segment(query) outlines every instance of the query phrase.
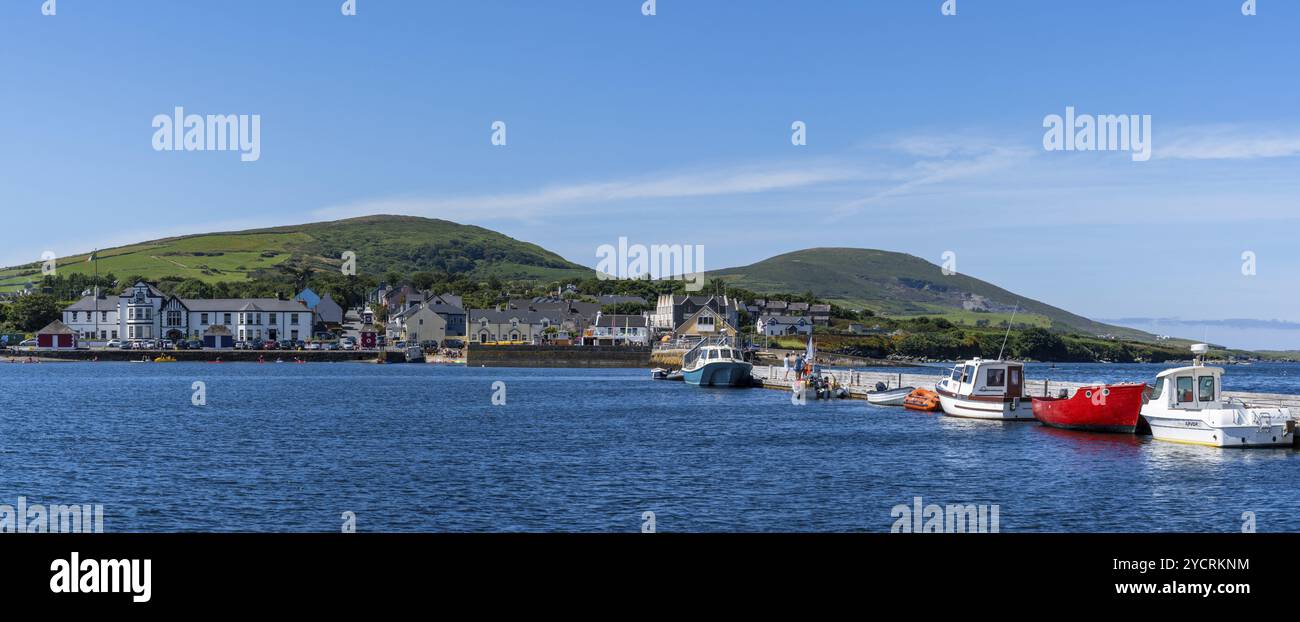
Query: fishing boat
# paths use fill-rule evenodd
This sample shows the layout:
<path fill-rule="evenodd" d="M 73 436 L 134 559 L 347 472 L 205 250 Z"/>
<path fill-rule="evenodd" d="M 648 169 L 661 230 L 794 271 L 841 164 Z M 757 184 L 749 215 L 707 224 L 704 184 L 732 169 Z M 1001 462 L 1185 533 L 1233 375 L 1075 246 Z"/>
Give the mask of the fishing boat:
<path fill-rule="evenodd" d="M 903 400 L 903 405 L 906 409 L 924 412 L 936 412 L 941 410 L 941 406 L 937 392 L 922 388 L 917 388 L 910 392 Z"/>
<path fill-rule="evenodd" d="M 1218 447 L 1251 447 L 1290 446 L 1294 443 L 1296 423 L 1287 407 L 1251 408 L 1239 399 L 1226 397 L 1222 394 L 1221 383 L 1224 372 L 1223 368 L 1203 366 L 1201 358 L 1209 349 L 1207 344 L 1192 345 L 1193 366 L 1169 369 L 1158 374 L 1152 398 L 1141 409 L 1141 415 L 1151 427 L 1153 437 L 1158 440 Z"/>
<path fill-rule="evenodd" d="M 1094 432 L 1133 433 L 1137 425 L 1146 385 L 1141 383 L 1124 383 L 1111 385 L 1106 384 L 1087 386 L 1076 389 L 1072 396 L 1032 398 L 1032 412 L 1035 418 L 1045 425 L 1058 428 Z"/>
<path fill-rule="evenodd" d="M 685 380 L 689 384 L 700 386 L 723 386 L 746 387 L 751 385 L 752 364 L 744 359 L 742 351 L 734 346 L 724 337 L 703 339 L 683 356 L 683 365 L 681 370 Z"/>
<path fill-rule="evenodd" d="M 651 372 L 652 379 L 657 380 L 666 380 L 669 372 L 669 370 L 664 368 L 653 368 Z"/>
<path fill-rule="evenodd" d="M 905 400 L 915 389 L 915 387 L 901 387 L 892 389 L 888 389 L 883 383 L 877 383 L 876 390 L 866 392 L 866 398 L 869 403 L 882 406 L 903 406 Z"/>
<path fill-rule="evenodd" d="M 935 389 L 944 413 L 950 416 L 994 420 L 1033 420 L 1032 408 L 1021 407 L 1024 380 L 1022 363 L 997 360 L 991 362 L 976 358 L 955 365 L 950 375 L 939 382 Z"/>

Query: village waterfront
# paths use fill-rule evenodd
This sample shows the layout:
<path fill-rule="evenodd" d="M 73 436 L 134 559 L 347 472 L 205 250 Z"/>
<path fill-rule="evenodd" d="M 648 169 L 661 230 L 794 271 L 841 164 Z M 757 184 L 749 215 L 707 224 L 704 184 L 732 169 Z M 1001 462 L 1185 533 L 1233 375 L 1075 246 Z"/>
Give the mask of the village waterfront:
<path fill-rule="evenodd" d="M 914 503 L 997 505 L 1002 532 L 1239 532 L 1247 512 L 1259 531 L 1300 531 L 1300 496 L 1278 493 L 1300 474 L 1296 449 L 1228 450 L 1157 442 L 1146 436 L 1087 434 L 1045 428 L 1037 424 L 975 421 L 873 406 L 856 399 L 793 405 L 787 392 L 756 389 L 711 389 L 651 380 L 646 369 L 524 369 L 426 365 L 318 364 L 139 365 L 103 362 L 0 366 L 0 503 L 102 504 L 105 531 L 340 531 L 349 512 L 357 531 L 640 531 L 651 511 L 657 531 L 890 531 L 892 507 Z M 1150 381 L 1162 365 L 1029 364 L 1027 377 L 1086 382 Z M 1300 364 L 1260 363 L 1229 367 L 1224 389 L 1300 394 Z M 203 405 L 195 405 L 196 381 L 203 383 Z"/>

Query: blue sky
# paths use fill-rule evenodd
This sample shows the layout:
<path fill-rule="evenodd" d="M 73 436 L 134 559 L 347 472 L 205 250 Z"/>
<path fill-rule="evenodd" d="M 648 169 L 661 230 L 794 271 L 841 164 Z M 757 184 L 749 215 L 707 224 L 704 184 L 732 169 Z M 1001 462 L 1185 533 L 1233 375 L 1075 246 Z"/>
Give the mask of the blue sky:
<path fill-rule="evenodd" d="M 1091 317 L 1255 318 L 1300 321 L 1296 235 L 1300 230 L 1300 91 L 1293 64 L 1300 55 L 1300 3 L 1259 0 L 1257 16 L 1242 17 L 1240 0 L 1057 1 L 958 0 L 958 16 L 941 16 L 941 0 L 774 1 L 659 0 L 653 18 L 641 15 L 641 0 L 359 0 L 357 17 L 340 15 L 341 0 L 199 2 L 59 0 L 57 17 L 40 15 L 41 0 L 3 0 L 0 4 L 0 141 L 0 200 L 9 232 L 25 232 L 0 249 L 0 265 L 35 261 L 45 249 L 64 254 L 167 235 L 298 223 L 371 213 L 407 213 L 487 226 L 594 266 L 597 247 L 627 235 L 632 242 L 704 244 L 709 269 L 745 264 L 782 252 L 817 246 L 852 246 L 905 251 L 936 262 L 953 250 L 959 271 Z M 198 114 L 260 114 L 262 159 L 244 164 L 235 153 L 155 153 L 151 119 L 177 106 Z M 1115 152 L 1046 152 L 1042 119 L 1069 106 L 1082 113 L 1152 115 L 1153 157 L 1145 163 Z M 808 125 L 808 146 L 792 146 L 790 125 L 798 119 Z M 507 122 L 508 146 L 492 147 L 490 124 Z M 1257 254 L 1258 275 L 1241 275 L 1242 252 Z"/>

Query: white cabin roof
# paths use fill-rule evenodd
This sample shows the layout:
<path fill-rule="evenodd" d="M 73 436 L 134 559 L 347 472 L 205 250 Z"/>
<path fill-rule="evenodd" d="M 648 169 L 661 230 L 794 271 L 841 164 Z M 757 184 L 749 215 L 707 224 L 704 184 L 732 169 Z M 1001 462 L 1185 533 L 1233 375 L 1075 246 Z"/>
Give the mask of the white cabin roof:
<path fill-rule="evenodd" d="M 1188 367 L 1175 368 L 1166 370 L 1157 374 L 1157 379 L 1163 378 L 1183 373 L 1190 373 L 1195 372 L 1203 375 L 1208 374 L 1216 376 L 1220 376 L 1224 373 L 1224 369 L 1219 367 L 1203 366 L 1186 366 Z"/>

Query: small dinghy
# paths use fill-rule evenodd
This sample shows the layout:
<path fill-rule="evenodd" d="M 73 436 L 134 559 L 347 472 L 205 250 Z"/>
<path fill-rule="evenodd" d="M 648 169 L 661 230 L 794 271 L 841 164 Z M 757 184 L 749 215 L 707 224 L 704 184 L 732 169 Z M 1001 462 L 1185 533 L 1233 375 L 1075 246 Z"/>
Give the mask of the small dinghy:
<path fill-rule="evenodd" d="M 877 383 L 875 391 L 866 392 L 866 398 L 870 404 L 884 406 L 904 406 L 904 400 L 915 390 L 915 387 L 904 387 L 892 389 L 888 389 L 883 383 Z"/>
<path fill-rule="evenodd" d="M 664 368 L 655 368 L 651 370 L 652 379 L 657 380 L 663 380 L 667 379 L 668 374 L 668 370 Z"/>
<path fill-rule="evenodd" d="M 903 406 L 908 409 L 925 412 L 933 412 L 941 410 L 939 396 L 936 392 L 926 389 L 920 388 L 914 390 L 904 398 Z"/>

